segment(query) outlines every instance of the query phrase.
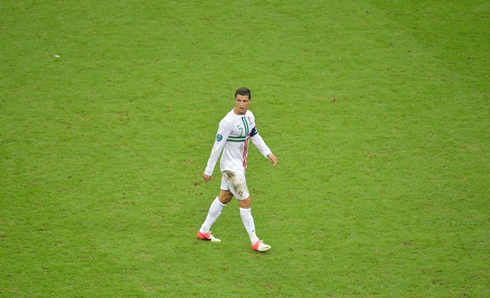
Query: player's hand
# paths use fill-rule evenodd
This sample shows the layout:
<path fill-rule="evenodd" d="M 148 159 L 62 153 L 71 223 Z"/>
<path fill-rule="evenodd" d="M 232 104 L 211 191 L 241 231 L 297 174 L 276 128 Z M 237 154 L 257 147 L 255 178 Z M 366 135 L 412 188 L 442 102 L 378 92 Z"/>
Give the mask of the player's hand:
<path fill-rule="evenodd" d="M 212 176 L 204 174 L 202 176 L 204 181 L 207 182 L 211 179 Z"/>
<path fill-rule="evenodd" d="M 277 159 L 274 154 L 270 153 L 267 157 L 269 158 L 269 160 L 273 162 L 273 163 L 274 168 L 277 164 Z"/>

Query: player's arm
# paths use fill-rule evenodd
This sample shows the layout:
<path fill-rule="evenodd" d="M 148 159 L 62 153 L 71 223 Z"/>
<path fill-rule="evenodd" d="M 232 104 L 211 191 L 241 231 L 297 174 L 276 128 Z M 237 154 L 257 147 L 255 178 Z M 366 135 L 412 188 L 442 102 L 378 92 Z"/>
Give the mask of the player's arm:
<path fill-rule="evenodd" d="M 258 149 L 264 157 L 265 157 L 273 162 L 273 166 L 277 166 L 277 159 L 270 149 L 265 143 L 263 139 L 259 134 L 255 126 L 251 131 L 250 135 L 253 143 Z"/>
<path fill-rule="evenodd" d="M 212 176 L 218 159 L 221 153 L 228 138 L 232 131 L 232 126 L 228 124 L 228 122 L 224 119 L 220 122 L 219 127 L 216 135 L 214 144 L 206 167 L 204 172 L 202 176 L 204 181 L 209 181 Z"/>

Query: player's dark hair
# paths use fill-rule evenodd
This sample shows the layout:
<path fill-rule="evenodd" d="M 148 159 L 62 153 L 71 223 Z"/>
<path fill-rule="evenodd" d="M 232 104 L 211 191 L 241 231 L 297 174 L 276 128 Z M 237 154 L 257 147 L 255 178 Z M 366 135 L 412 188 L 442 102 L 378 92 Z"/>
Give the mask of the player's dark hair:
<path fill-rule="evenodd" d="M 238 88 L 235 93 L 235 99 L 237 95 L 247 95 L 250 100 L 252 98 L 251 93 L 251 92 L 248 88 L 242 87 L 243 88 Z"/>

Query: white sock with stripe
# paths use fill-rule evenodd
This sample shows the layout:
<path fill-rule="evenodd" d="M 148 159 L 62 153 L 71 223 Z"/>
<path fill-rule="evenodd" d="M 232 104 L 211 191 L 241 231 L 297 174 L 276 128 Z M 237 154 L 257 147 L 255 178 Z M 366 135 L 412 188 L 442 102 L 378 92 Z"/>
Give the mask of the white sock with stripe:
<path fill-rule="evenodd" d="M 206 218 L 204 222 L 201 227 L 200 232 L 203 233 L 207 233 L 209 232 L 211 227 L 218 218 L 220 216 L 221 212 L 226 205 L 227 204 L 223 204 L 218 200 L 218 196 L 212 203 L 210 207 Z"/>
<path fill-rule="evenodd" d="M 252 244 L 254 244 L 259 240 L 255 232 L 255 226 L 253 218 L 251 214 L 251 210 L 250 208 L 248 209 L 240 208 L 240 215 L 243 223 L 247 232 L 248 233 Z"/>

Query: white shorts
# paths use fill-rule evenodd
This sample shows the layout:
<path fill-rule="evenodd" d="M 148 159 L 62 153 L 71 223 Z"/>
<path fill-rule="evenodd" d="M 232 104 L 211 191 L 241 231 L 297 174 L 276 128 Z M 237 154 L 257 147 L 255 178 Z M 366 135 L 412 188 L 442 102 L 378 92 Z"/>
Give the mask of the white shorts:
<path fill-rule="evenodd" d="M 247 199 L 250 196 L 246 182 L 245 176 L 243 173 L 239 173 L 228 171 L 223 171 L 222 174 L 221 189 L 225 190 L 229 190 L 234 195 L 236 199 L 241 200 Z"/>

